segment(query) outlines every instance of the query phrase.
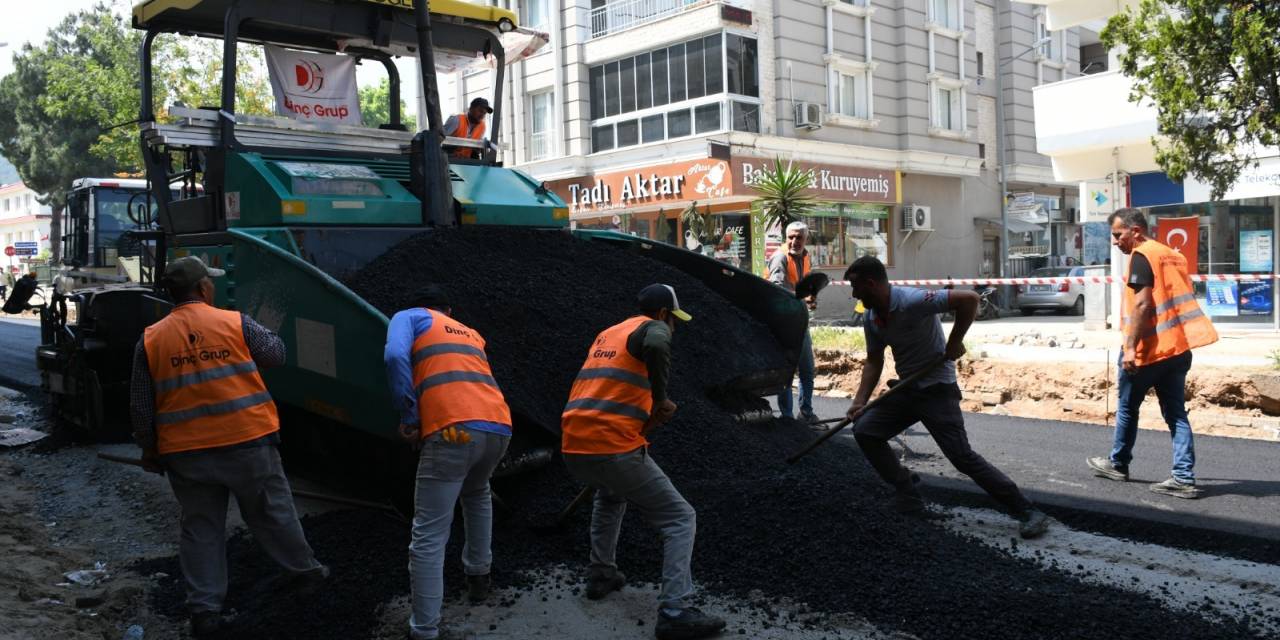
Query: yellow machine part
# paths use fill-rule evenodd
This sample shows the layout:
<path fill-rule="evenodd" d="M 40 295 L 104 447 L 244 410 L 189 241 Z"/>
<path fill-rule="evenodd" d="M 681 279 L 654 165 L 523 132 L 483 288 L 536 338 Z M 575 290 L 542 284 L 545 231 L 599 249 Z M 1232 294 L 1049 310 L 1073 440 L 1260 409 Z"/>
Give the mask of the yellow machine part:
<path fill-rule="evenodd" d="M 504 19 L 509 21 L 514 26 L 519 26 L 516 13 L 503 9 L 475 4 L 461 0 L 431 0 L 430 5 L 431 13 L 465 19 L 496 24 Z M 144 0 L 134 6 L 133 15 L 136 24 L 144 25 L 153 18 L 167 11 L 184 11 L 192 9 L 207 0 Z M 408 10 L 413 9 L 413 0 L 362 0 L 366 2 Z"/>

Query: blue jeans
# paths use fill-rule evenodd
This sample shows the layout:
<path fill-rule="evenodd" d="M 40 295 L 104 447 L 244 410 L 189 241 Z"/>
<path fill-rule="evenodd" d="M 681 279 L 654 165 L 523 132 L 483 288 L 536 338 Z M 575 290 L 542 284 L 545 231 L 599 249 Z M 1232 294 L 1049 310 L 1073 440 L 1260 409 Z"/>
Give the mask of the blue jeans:
<path fill-rule="evenodd" d="M 801 347 L 798 365 L 798 371 L 800 391 L 800 407 L 802 415 L 808 415 L 813 413 L 812 402 L 815 373 L 815 362 L 809 330 L 806 329 Z M 790 386 L 776 397 L 781 416 L 787 418 L 793 418 L 793 406 L 792 387 Z"/>
<path fill-rule="evenodd" d="M 1118 400 L 1113 449 L 1109 458 L 1119 469 L 1126 470 L 1133 457 L 1132 452 L 1137 436 L 1140 407 L 1149 390 L 1155 389 L 1162 414 L 1170 430 L 1172 439 L 1172 476 L 1181 482 L 1194 483 L 1194 468 L 1195 458 L 1193 436 L 1185 406 L 1185 383 L 1192 361 L 1192 353 L 1188 351 L 1178 356 L 1139 368 L 1131 375 L 1120 366 L 1118 376 Z"/>

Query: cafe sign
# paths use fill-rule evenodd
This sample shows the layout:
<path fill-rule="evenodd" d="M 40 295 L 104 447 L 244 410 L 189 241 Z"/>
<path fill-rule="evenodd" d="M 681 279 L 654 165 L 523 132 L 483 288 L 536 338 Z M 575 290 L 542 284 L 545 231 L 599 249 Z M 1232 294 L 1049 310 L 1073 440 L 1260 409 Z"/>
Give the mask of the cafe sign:
<path fill-rule="evenodd" d="M 900 174 L 893 170 L 882 170 L 794 161 L 790 163 L 793 168 L 809 172 L 809 187 L 805 194 L 815 198 L 828 201 L 848 201 L 896 204 L 901 202 Z M 734 194 L 743 195 L 754 195 L 753 186 L 759 183 L 774 166 L 773 159 L 755 158 L 734 158 L 732 162 Z"/>
<path fill-rule="evenodd" d="M 713 159 L 702 159 L 648 167 L 640 169 L 607 173 L 549 182 L 548 187 L 560 196 L 569 204 L 571 215 L 577 217 L 620 209 L 631 209 L 654 205 L 662 205 L 699 200 L 712 200 L 732 195 L 729 161 Z"/>

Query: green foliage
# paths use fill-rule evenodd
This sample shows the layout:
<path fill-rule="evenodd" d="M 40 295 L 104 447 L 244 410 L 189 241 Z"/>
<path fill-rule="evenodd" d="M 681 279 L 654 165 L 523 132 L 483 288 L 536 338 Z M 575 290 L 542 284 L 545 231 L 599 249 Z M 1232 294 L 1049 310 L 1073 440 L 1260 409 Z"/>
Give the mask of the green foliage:
<path fill-rule="evenodd" d="M 1280 3 L 1254 0 L 1144 0 L 1137 9 L 1114 15 L 1101 35 L 1107 47 L 1124 46 L 1120 58 L 1121 71 L 1135 80 L 1131 100 L 1149 99 L 1157 107 L 1159 132 L 1165 137 L 1157 140 L 1157 162 L 1177 182 L 1189 174 L 1213 186 L 1213 198 L 1219 198 L 1235 181 L 1242 170 L 1253 163 L 1252 147 L 1280 145 L 1280 37 Z"/>
<path fill-rule="evenodd" d="M 760 195 L 752 205 L 765 214 L 766 229 L 776 225 L 784 227 L 788 223 L 797 220 L 815 206 L 815 199 L 804 192 L 809 189 L 813 177 L 812 172 L 794 167 L 789 161 L 785 165 L 780 158 L 774 158 L 773 169 L 766 169 L 758 182 L 751 187 Z"/>
<path fill-rule="evenodd" d="M 1275 349 L 1270 352 L 1268 356 L 1272 363 L 1272 368 L 1276 370 L 1280 370 L 1280 349 Z"/>
<path fill-rule="evenodd" d="M 865 334 L 862 328 L 848 328 L 815 326 L 810 328 L 810 335 L 814 349 L 839 350 L 862 352 L 866 350 Z"/>
<path fill-rule="evenodd" d="M 222 40 L 188 37 L 159 38 L 153 64 L 156 68 L 154 85 L 157 98 L 157 112 L 163 105 L 180 104 L 190 107 L 218 107 L 221 103 L 221 89 L 223 46 Z M 237 44 L 236 112 L 240 114 L 257 115 L 274 115 L 275 102 L 266 69 L 265 56 L 261 46 Z"/>
<path fill-rule="evenodd" d="M 378 85 L 362 87 L 359 91 L 359 101 L 361 114 L 364 125 L 368 127 L 377 127 L 390 122 L 390 86 L 389 79 L 384 77 Z M 408 109 L 402 93 L 400 103 L 401 122 L 411 131 L 417 131 L 415 114 Z"/>

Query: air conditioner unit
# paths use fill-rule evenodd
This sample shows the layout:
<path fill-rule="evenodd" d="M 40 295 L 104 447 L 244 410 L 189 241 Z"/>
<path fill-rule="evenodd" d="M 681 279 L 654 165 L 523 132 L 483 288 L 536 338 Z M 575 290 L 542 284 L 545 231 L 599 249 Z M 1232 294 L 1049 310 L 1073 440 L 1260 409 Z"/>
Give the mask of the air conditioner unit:
<path fill-rule="evenodd" d="M 809 130 L 815 130 L 822 127 L 822 110 L 820 104 L 811 102 L 799 102 L 794 105 L 794 120 L 796 128 L 801 128 Z"/>
<path fill-rule="evenodd" d="M 931 208 L 928 206 L 909 204 L 903 206 L 902 211 L 901 230 L 906 231 L 932 231 L 931 214 Z"/>

